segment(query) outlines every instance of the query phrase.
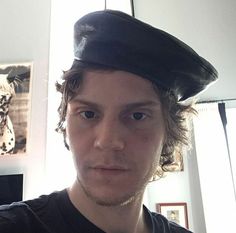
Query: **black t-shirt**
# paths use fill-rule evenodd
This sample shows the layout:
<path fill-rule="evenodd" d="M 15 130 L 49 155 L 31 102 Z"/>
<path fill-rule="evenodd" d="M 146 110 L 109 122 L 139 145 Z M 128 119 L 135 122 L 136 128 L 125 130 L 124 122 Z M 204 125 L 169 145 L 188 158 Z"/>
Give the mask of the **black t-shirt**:
<path fill-rule="evenodd" d="M 66 190 L 55 192 L 49 195 L 44 195 L 38 198 L 29 201 L 14 203 L 10 205 L 6 205 L 0 206 L 0 232 L 3 233 L 104 233 L 104 232 L 82 215 L 73 205 L 70 200 Z M 168 221 L 166 218 L 159 214 L 150 212 L 146 207 L 144 207 L 152 223 L 153 233 L 192 233 L 174 223 Z"/>

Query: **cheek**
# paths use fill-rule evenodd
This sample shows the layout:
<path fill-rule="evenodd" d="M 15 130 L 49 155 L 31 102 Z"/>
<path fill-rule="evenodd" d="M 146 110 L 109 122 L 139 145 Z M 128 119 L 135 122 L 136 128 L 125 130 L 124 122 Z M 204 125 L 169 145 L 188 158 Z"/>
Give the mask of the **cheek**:
<path fill-rule="evenodd" d="M 139 156 L 143 156 L 144 160 L 146 156 L 147 156 L 151 158 L 156 158 L 156 156 L 160 156 L 162 149 L 164 141 L 164 132 L 163 130 L 153 129 L 151 130 L 144 131 L 140 132 L 136 132 L 132 137 L 131 136 L 128 143 L 127 144 L 131 146 L 138 152 L 136 153 L 141 155 Z"/>
<path fill-rule="evenodd" d="M 160 159 L 163 146 L 163 142 L 164 138 L 161 134 L 157 134 L 156 132 L 148 131 L 150 132 L 146 134 L 136 135 L 133 139 L 129 139 L 133 141 L 131 142 L 130 143 L 130 147 L 126 150 L 129 150 L 127 154 L 131 154 L 132 156 L 132 160 L 135 164 L 137 168 L 137 172 L 143 177 L 146 177 L 149 181 L 155 172 L 160 162 Z M 137 177 L 139 177 L 138 174 Z"/>
<path fill-rule="evenodd" d="M 76 156 L 83 154 L 85 149 L 91 148 L 91 141 L 94 139 L 90 136 L 93 136 L 88 132 L 90 132 L 89 130 L 82 128 L 84 127 L 79 127 L 79 125 L 68 118 L 66 130 L 66 133 L 68 141 L 69 146 L 72 153 L 73 154 Z"/>
<path fill-rule="evenodd" d="M 80 131 L 75 130 L 75 128 L 72 129 L 68 128 L 68 131 L 70 132 L 67 133 L 68 137 L 68 142 L 69 146 L 72 156 L 75 168 L 76 168 L 77 172 L 80 171 L 82 172 L 86 166 L 86 164 L 89 158 L 88 157 L 89 154 L 91 154 L 91 151 L 93 147 L 91 141 L 91 139 L 84 133 Z"/>

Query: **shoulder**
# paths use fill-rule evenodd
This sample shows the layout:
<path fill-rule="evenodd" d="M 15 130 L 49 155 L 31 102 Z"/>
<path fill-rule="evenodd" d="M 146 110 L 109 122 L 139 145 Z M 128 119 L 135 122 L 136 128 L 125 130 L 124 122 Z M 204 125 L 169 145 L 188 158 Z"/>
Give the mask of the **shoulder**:
<path fill-rule="evenodd" d="M 0 206 L 0 232 L 3 233 L 11 232 L 12 233 L 22 232 L 26 233 L 35 232 L 33 233 L 40 232 L 49 232 L 47 228 L 41 219 L 42 216 L 46 214 L 49 210 L 53 208 L 52 206 L 57 206 L 53 203 L 57 196 L 57 193 L 53 193 L 49 195 L 43 195 L 38 198 L 23 202 L 19 202 L 13 203 L 9 205 L 4 205 Z"/>
<path fill-rule="evenodd" d="M 17 232 L 17 228 L 19 227 L 23 229 L 24 229 L 25 232 L 29 232 L 24 228 L 28 225 L 26 223 L 30 215 L 30 210 L 26 204 L 21 202 L 19 203 L 14 203 L 10 205 L 6 205 L 0 206 L 0 232 L 2 233 L 13 232 Z"/>
<path fill-rule="evenodd" d="M 29 208 L 25 203 L 21 202 L 17 202 L 9 205 L 4 205 L 0 206 L 0 218 L 3 219 L 10 219 L 15 220 L 15 216 L 19 214 L 25 215 L 22 213 L 27 213 L 29 210 Z"/>
<path fill-rule="evenodd" d="M 163 232 L 174 233 L 192 233 L 192 232 L 175 223 L 168 220 L 167 218 L 160 214 L 153 212 L 149 212 L 151 216 L 154 229 L 158 229 L 157 232 L 159 232 L 161 228 Z M 156 232 L 155 230 L 154 232 Z"/>
<path fill-rule="evenodd" d="M 25 201 L 24 204 L 26 204 L 29 208 L 35 212 L 38 212 L 46 208 L 49 208 L 53 206 L 56 206 L 56 201 L 61 192 L 64 192 L 62 191 L 58 192 L 54 192 L 50 194 L 46 195 L 41 195 L 40 197 L 30 200 Z"/>

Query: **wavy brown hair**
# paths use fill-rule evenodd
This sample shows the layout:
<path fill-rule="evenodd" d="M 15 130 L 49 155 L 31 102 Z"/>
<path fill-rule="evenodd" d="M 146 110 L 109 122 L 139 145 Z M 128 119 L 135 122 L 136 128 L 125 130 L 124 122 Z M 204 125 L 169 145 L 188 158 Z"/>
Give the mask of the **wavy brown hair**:
<path fill-rule="evenodd" d="M 158 87 L 154 82 L 153 85 L 154 89 L 160 97 L 165 121 L 166 139 L 163 147 L 159 165 L 157 169 L 155 174 L 153 174 L 153 181 L 159 177 L 163 176 L 164 172 L 169 171 L 171 166 L 169 166 L 175 162 L 175 153 L 178 152 L 179 154 L 183 147 L 189 144 L 189 140 L 187 123 L 189 118 L 192 114 L 196 112 L 192 106 L 192 104 L 184 105 L 178 102 L 177 98 L 169 91 L 163 89 Z M 83 74 L 85 71 L 92 70 L 113 71 L 116 69 L 108 68 L 103 66 L 83 63 L 75 60 L 71 68 L 63 74 L 62 79 L 62 83 L 56 83 L 56 89 L 62 94 L 61 98 L 61 102 L 58 109 L 59 117 L 59 121 L 57 125 L 56 131 L 61 132 L 63 135 L 66 148 L 69 149 L 69 147 L 66 141 L 65 125 L 67 109 L 67 105 L 69 101 L 75 97 L 81 84 L 83 81 Z"/>

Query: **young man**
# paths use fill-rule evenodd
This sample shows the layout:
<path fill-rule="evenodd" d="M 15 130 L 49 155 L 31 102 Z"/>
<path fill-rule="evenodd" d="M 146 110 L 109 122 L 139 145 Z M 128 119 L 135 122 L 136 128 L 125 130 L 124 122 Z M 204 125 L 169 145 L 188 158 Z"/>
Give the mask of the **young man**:
<path fill-rule="evenodd" d="M 190 232 L 156 213 L 151 213 L 142 203 L 143 194 L 147 183 L 161 176 L 163 171 L 173 162 L 173 155 L 178 148 L 187 143 L 186 126 L 186 114 L 194 111 L 190 105 L 183 105 L 181 102 L 199 93 L 211 83 L 217 79 L 217 72 L 209 63 L 199 56 L 189 47 L 169 34 L 152 27 L 121 12 L 108 10 L 90 13 L 79 20 L 75 25 L 74 63 L 69 71 L 65 72 L 62 84 L 57 84 L 57 90 L 62 93 L 62 100 L 59 109 L 60 119 L 57 130 L 63 133 L 66 147 L 72 152 L 77 173 L 76 179 L 73 185 L 68 189 L 32 200 L 1 207 L 0 212 L 0 232 L 20 232 L 29 233 L 33 232 L 70 233 L 74 232 L 141 233 L 186 233 Z"/>

